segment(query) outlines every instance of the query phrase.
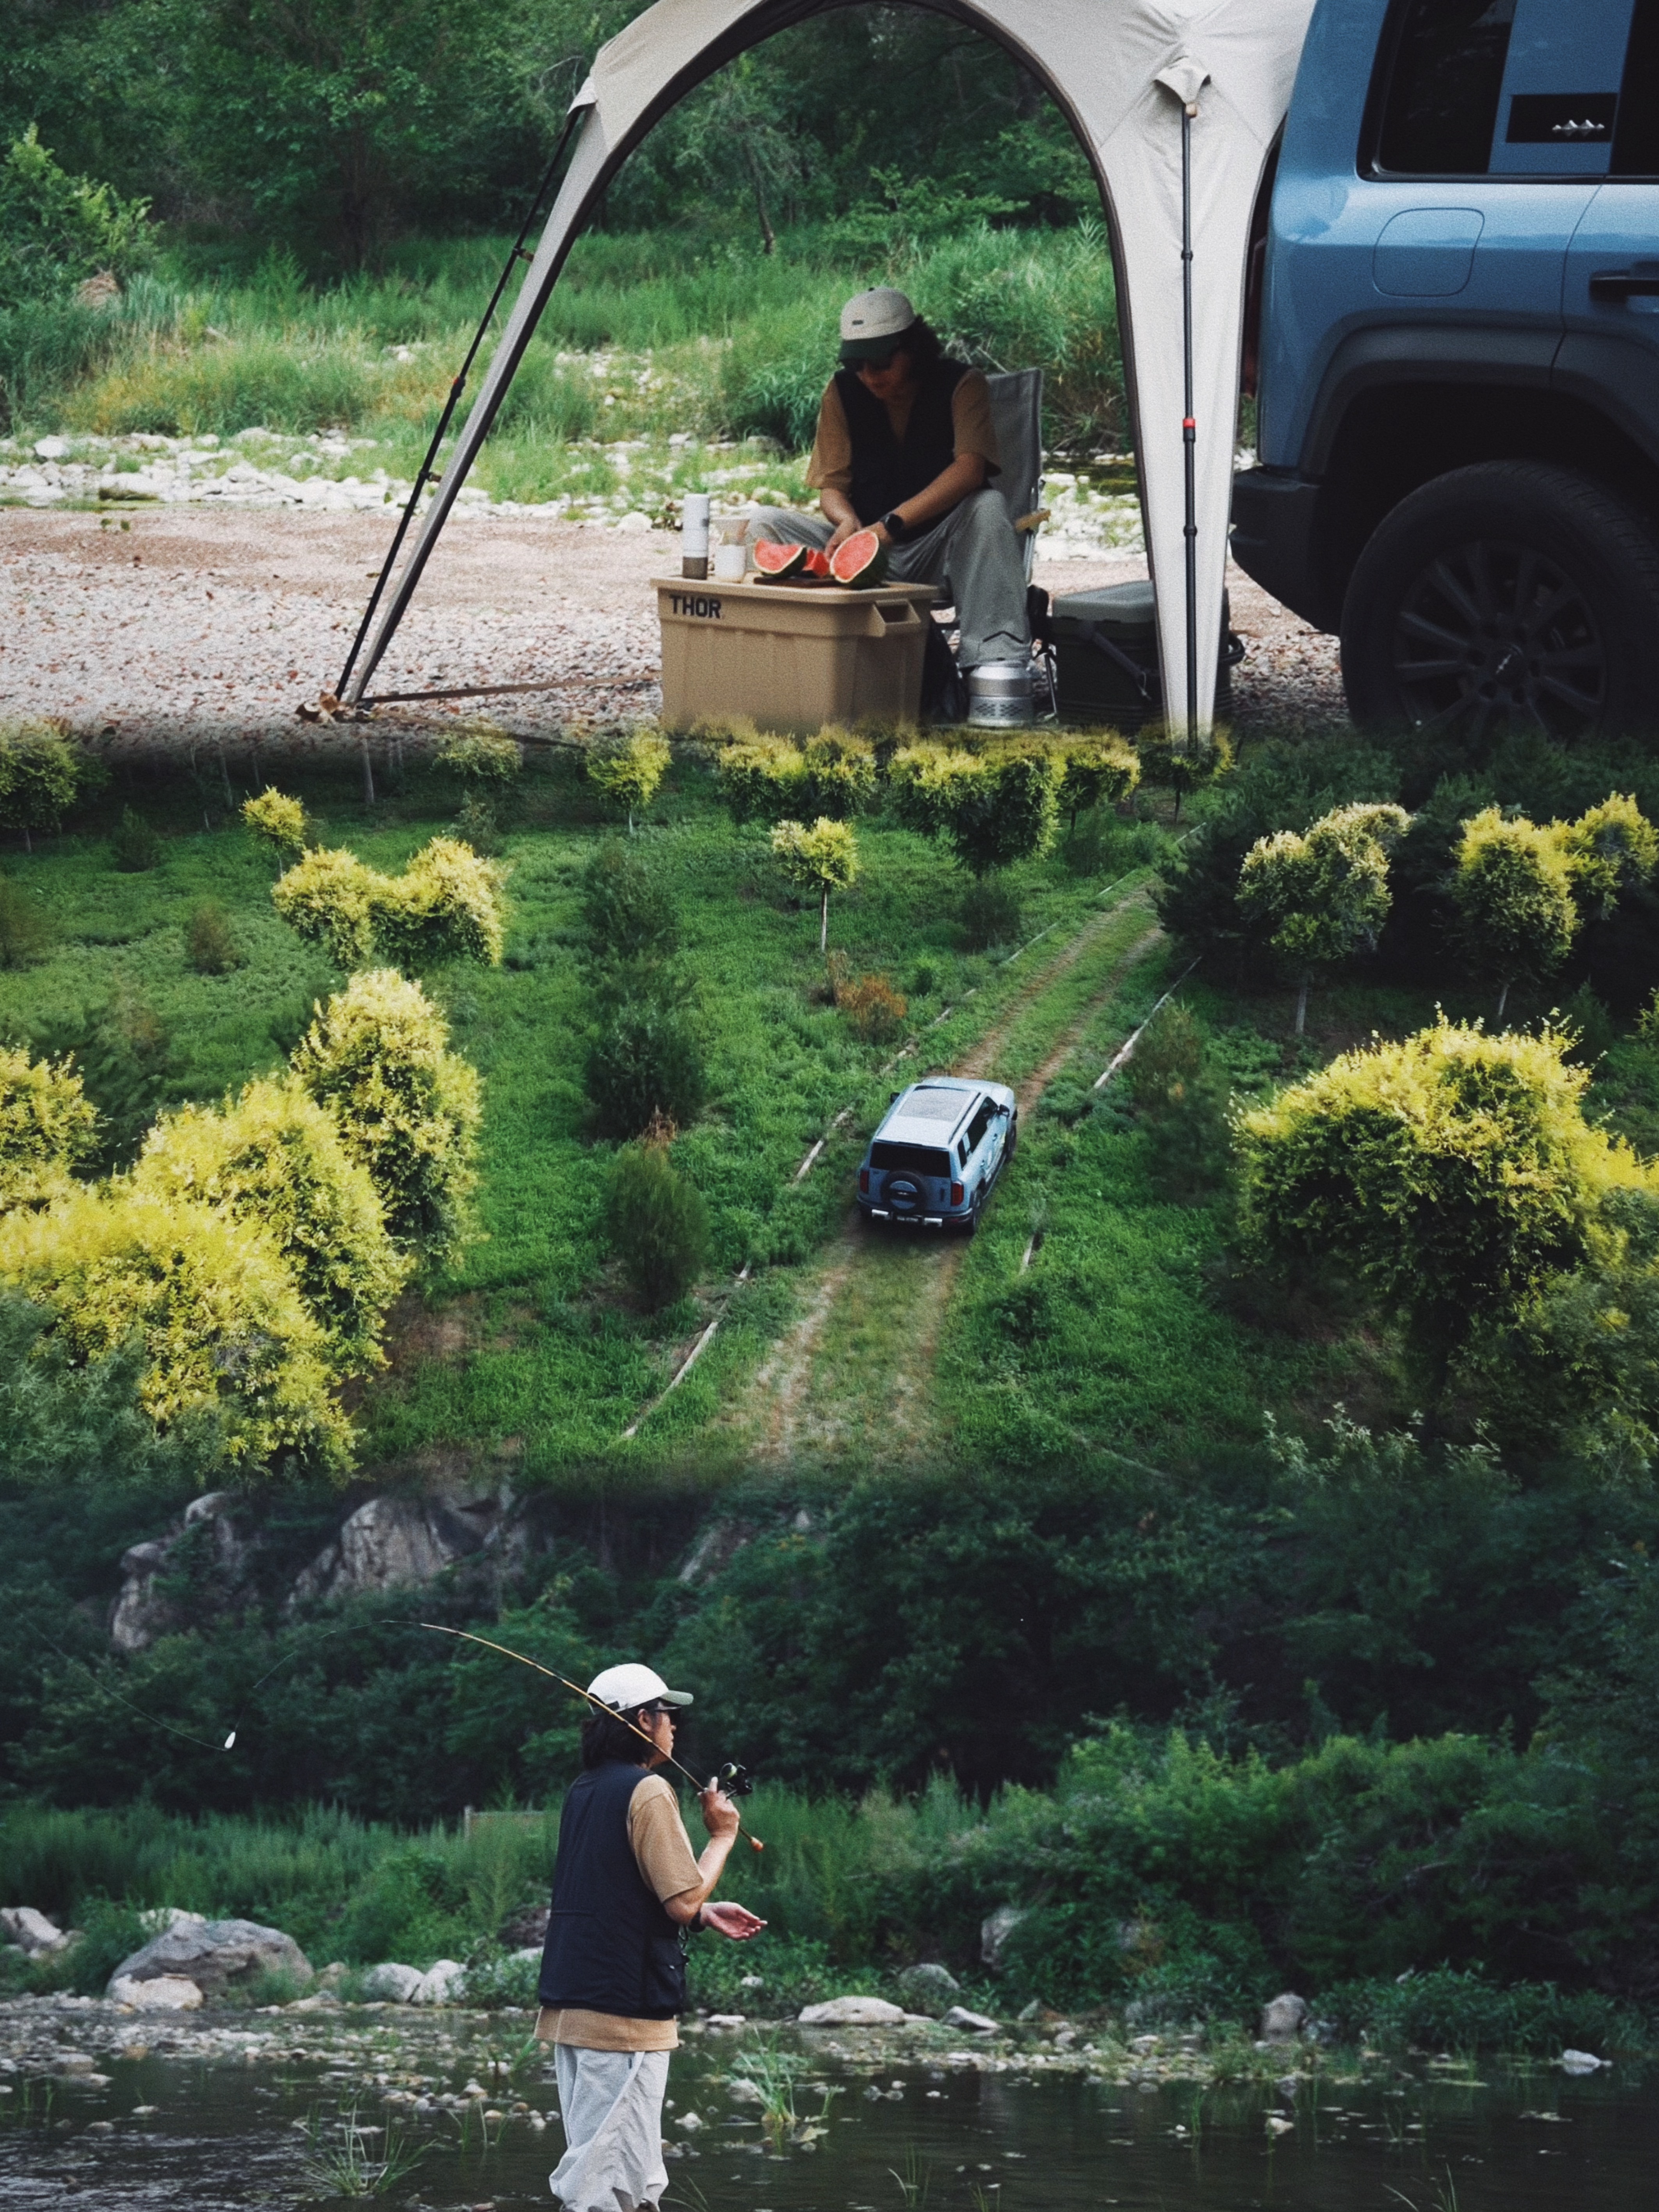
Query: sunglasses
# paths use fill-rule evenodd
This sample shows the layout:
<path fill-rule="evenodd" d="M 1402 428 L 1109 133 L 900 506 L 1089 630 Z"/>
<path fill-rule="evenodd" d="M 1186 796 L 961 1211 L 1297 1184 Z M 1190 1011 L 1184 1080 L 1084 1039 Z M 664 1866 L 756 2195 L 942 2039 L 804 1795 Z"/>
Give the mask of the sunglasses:
<path fill-rule="evenodd" d="M 855 363 L 855 372 L 862 375 L 865 372 L 884 373 L 891 368 L 901 349 L 896 348 L 884 355 L 864 357 Z"/>

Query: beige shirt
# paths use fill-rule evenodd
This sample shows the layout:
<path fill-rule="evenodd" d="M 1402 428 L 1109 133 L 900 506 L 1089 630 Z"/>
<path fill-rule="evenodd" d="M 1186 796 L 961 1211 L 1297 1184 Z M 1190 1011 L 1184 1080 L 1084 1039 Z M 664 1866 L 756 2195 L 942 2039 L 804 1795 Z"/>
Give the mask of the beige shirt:
<path fill-rule="evenodd" d="M 852 443 L 840 394 L 832 379 L 822 398 L 812 453 L 805 481 L 814 489 L 849 491 L 852 477 Z M 957 382 L 951 394 L 955 455 L 974 453 L 986 459 L 991 474 L 1000 473 L 1000 455 L 992 419 L 988 383 L 982 372 L 970 368 Z M 896 439 L 902 440 L 908 425 L 914 394 L 886 405 Z"/>
<path fill-rule="evenodd" d="M 701 1887 L 702 1878 L 672 1787 L 660 1774 L 646 1773 L 633 1791 L 628 1810 L 628 1838 L 642 1878 L 661 1903 Z M 662 2051 L 678 2048 L 678 2038 L 676 2021 L 638 2019 L 575 2008 L 551 2009 L 544 2006 L 539 2010 L 534 2034 L 539 2039 L 599 2051 Z"/>

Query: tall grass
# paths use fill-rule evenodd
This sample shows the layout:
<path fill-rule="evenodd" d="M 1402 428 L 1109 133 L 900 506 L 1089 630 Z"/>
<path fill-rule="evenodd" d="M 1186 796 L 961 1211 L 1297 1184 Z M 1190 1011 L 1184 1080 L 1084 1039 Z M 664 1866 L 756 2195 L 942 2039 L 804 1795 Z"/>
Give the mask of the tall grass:
<path fill-rule="evenodd" d="M 14 425 L 101 434 L 231 435 L 255 425 L 292 435 L 332 427 L 413 446 L 435 417 L 506 252 L 505 240 L 468 240 L 410 249 L 381 272 L 314 289 L 291 257 L 271 253 L 243 282 L 200 281 L 181 260 L 133 286 L 116 309 L 101 316 L 73 306 L 21 311 L 0 321 L 0 388 Z M 772 258 L 657 236 L 583 239 L 550 302 L 500 422 L 501 434 L 559 443 L 592 438 L 769 436 L 794 452 L 805 447 L 834 351 L 837 308 L 847 293 L 872 275 L 820 233 L 786 239 Z M 981 224 L 941 245 L 915 249 L 892 270 L 958 350 L 988 368 L 1042 365 L 1049 377 L 1048 442 L 1068 448 L 1115 434 L 1123 419 L 1115 294 L 1104 231 L 1087 222 L 1066 233 L 996 232 Z"/>

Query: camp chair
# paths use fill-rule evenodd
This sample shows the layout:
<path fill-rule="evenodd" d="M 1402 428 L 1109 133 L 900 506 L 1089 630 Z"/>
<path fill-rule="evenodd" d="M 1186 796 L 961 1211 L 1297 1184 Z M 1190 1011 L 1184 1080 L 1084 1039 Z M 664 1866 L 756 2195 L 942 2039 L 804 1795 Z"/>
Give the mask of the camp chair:
<path fill-rule="evenodd" d="M 990 486 L 1003 499 L 1016 526 L 1024 521 L 1028 526 L 1021 533 L 1024 580 L 1030 591 L 1035 562 L 1036 541 L 1036 514 L 1041 505 L 1042 370 L 1031 368 L 988 374 L 986 380 L 1000 463 L 1000 472 L 990 479 Z M 947 586 L 939 586 L 933 604 L 938 611 L 951 610 L 954 603 Z M 1053 672 L 1045 650 L 1051 698 L 1053 692 Z M 942 626 L 949 629 L 956 626 L 948 621 Z"/>

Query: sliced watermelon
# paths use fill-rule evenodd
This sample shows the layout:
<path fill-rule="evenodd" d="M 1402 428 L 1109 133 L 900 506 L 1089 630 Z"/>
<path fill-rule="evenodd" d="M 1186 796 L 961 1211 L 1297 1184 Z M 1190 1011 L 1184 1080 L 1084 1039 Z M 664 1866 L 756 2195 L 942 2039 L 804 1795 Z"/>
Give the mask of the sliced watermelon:
<path fill-rule="evenodd" d="M 808 566 L 810 549 L 805 545 L 781 544 L 765 540 L 757 540 L 753 547 L 755 567 L 762 580 L 776 581 L 792 578 Z"/>
<path fill-rule="evenodd" d="M 830 576 L 830 563 L 829 556 L 821 549 L 814 547 L 808 550 L 805 565 L 805 573 L 816 580 L 827 580 Z"/>
<path fill-rule="evenodd" d="M 888 549 L 873 528 L 857 532 L 841 544 L 830 557 L 830 565 L 832 580 L 843 586 L 866 587 L 880 584 L 886 574 L 889 558 Z"/>

